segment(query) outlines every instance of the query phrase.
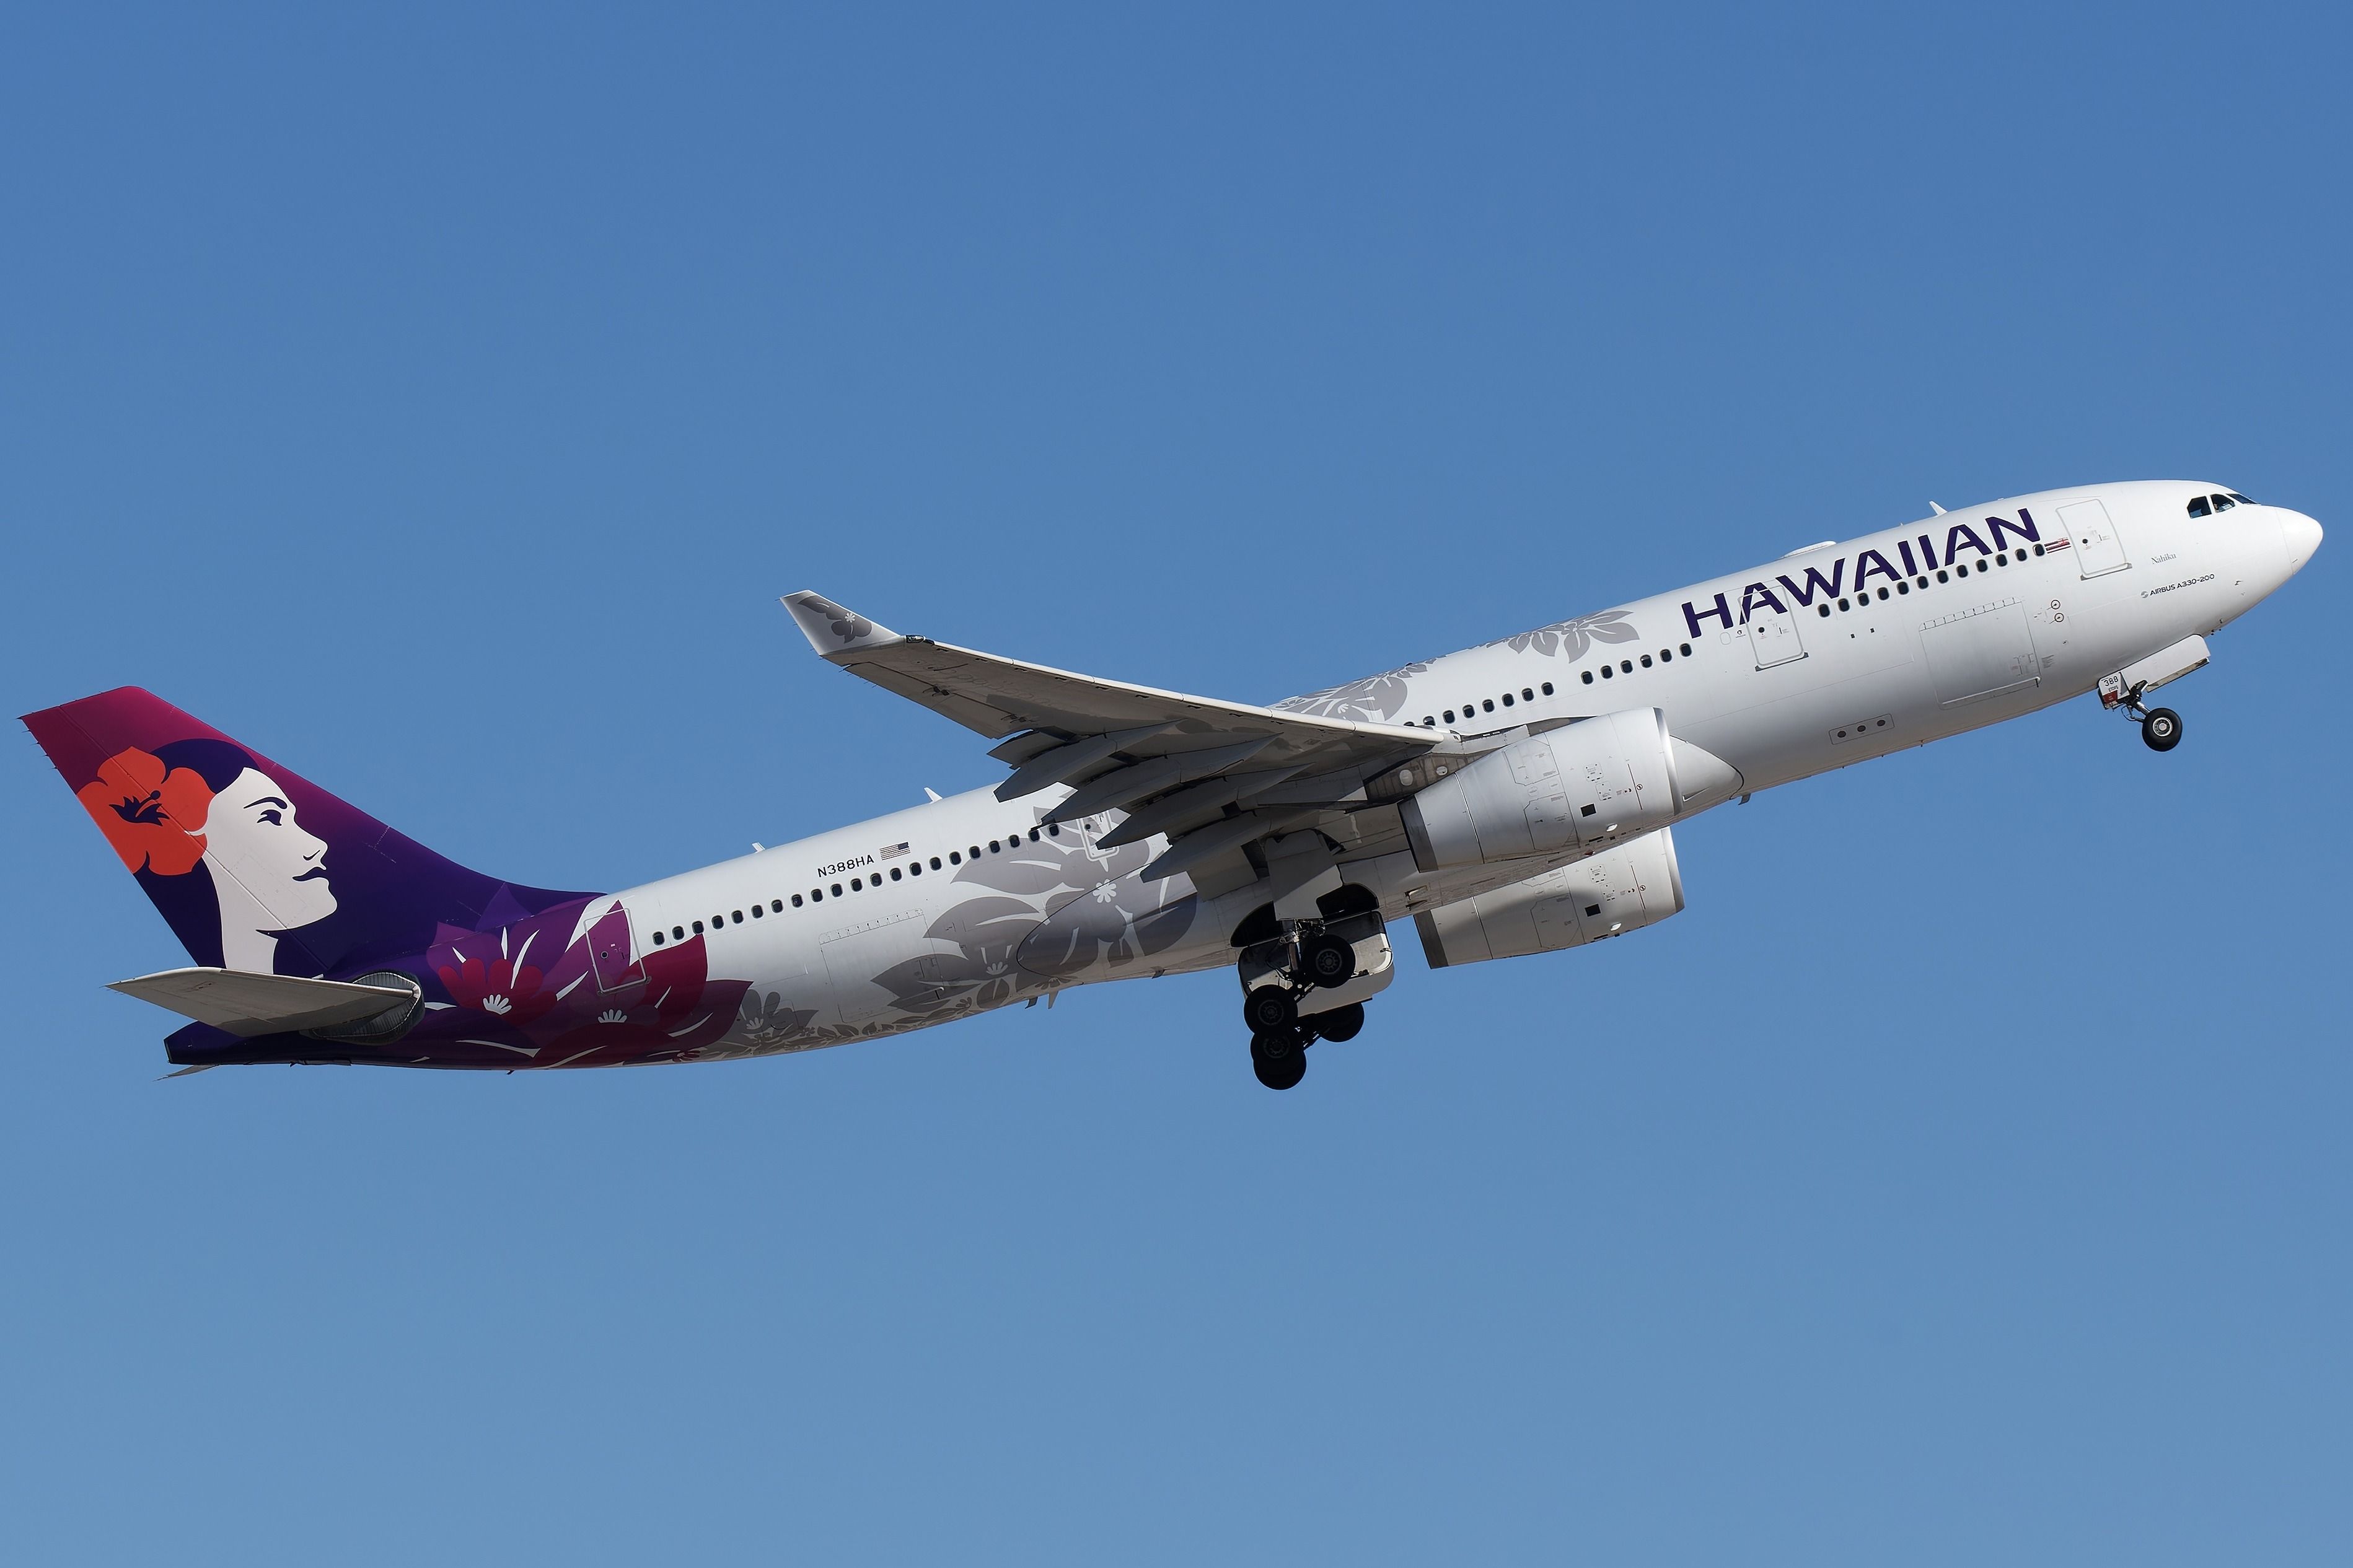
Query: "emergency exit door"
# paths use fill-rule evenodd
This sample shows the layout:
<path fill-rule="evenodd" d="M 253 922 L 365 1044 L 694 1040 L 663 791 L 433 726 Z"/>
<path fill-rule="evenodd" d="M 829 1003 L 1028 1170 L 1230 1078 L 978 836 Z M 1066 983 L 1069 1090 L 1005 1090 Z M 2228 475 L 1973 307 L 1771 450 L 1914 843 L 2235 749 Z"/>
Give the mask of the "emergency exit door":
<path fill-rule="evenodd" d="M 2088 499 L 2061 507 L 2056 513 L 2060 527 L 2071 541 L 2082 577 L 2088 578 L 2127 567 L 2130 563 L 2120 535 L 2102 501 Z"/>

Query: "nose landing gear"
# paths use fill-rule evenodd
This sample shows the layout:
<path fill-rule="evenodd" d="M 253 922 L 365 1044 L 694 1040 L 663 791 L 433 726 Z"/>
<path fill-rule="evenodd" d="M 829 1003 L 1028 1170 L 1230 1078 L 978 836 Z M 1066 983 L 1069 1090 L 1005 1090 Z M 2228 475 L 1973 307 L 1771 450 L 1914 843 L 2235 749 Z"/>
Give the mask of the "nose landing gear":
<path fill-rule="evenodd" d="M 2123 696 L 2117 704 L 2140 725 L 2144 743 L 2152 751 L 2162 752 L 2170 751 L 2179 743 L 2183 732 L 2179 714 L 2168 708 L 2146 709 L 2140 700 L 2147 683 L 2137 682 Z"/>

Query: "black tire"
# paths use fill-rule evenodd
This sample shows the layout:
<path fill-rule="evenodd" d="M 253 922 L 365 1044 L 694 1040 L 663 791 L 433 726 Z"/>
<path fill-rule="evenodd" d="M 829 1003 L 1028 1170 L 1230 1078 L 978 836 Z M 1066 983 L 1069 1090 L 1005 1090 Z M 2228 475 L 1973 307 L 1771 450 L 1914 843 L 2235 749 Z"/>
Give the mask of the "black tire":
<path fill-rule="evenodd" d="M 1250 1047 L 1253 1061 L 1269 1061 L 1279 1060 L 1302 1052 L 1314 1039 L 1313 1033 L 1303 1026 L 1290 1029 L 1258 1033 L 1251 1037 Z"/>
<path fill-rule="evenodd" d="M 1300 962 L 1303 978 L 1314 984 L 1332 989 L 1345 984 L 1355 977 L 1357 965 L 1353 944 L 1325 932 L 1313 937 L 1303 945 Z"/>
<path fill-rule="evenodd" d="M 1336 1042 L 1344 1042 L 1353 1038 L 1360 1032 L 1365 1021 L 1365 1011 L 1362 1004 L 1351 1004 L 1311 1016 L 1303 1022 L 1313 1028 L 1322 1039 Z"/>
<path fill-rule="evenodd" d="M 2143 741 L 2151 750 L 2161 752 L 2169 751 L 2180 742 L 2182 730 L 2180 718 L 2174 710 L 2165 708 L 2149 710 L 2142 721 Z"/>
<path fill-rule="evenodd" d="M 1254 1036 L 1250 1044 L 1254 1075 L 1261 1084 L 1271 1089 L 1286 1090 L 1296 1086 L 1303 1078 L 1306 1068 L 1306 1056 L 1294 1031 L 1281 1034 Z"/>
<path fill-rule="evenodd" d="M 1245 994 L 1244 1021 L 1254 1036 L 1285 1033 L 1295 1029 L 1298 1022 L 1297 1001 L 1293 994 L 1277 984 L 1256 987 Z"/>

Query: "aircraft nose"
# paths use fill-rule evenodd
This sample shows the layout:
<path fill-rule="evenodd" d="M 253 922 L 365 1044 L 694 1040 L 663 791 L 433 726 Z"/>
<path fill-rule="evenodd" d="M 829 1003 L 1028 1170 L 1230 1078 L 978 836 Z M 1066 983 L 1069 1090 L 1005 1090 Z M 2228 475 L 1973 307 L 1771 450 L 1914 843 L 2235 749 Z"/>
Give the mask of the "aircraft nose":
<path fill-rule="evenodd" d="M 2298 571 L 2307 564 L 2321 543 L 2324 536 L 2323 530 L 2316 521 L 2300 512 L 2285 511 L 2282 517 L 2282 529 L 2291 573 Z"/>

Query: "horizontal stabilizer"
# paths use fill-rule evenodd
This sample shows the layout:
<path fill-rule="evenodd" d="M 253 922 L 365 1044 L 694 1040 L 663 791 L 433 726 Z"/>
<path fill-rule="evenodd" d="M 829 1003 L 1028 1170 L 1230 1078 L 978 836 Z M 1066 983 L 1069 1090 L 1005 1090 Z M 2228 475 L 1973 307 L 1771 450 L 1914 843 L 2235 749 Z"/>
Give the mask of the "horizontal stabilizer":
<path fill-rule="evenodd" d="M 242 1037 L 350 1024 L 413 1005 L 416 990 L 214 968 L 184 968 L 114 982 L 108 987 Z"/>

